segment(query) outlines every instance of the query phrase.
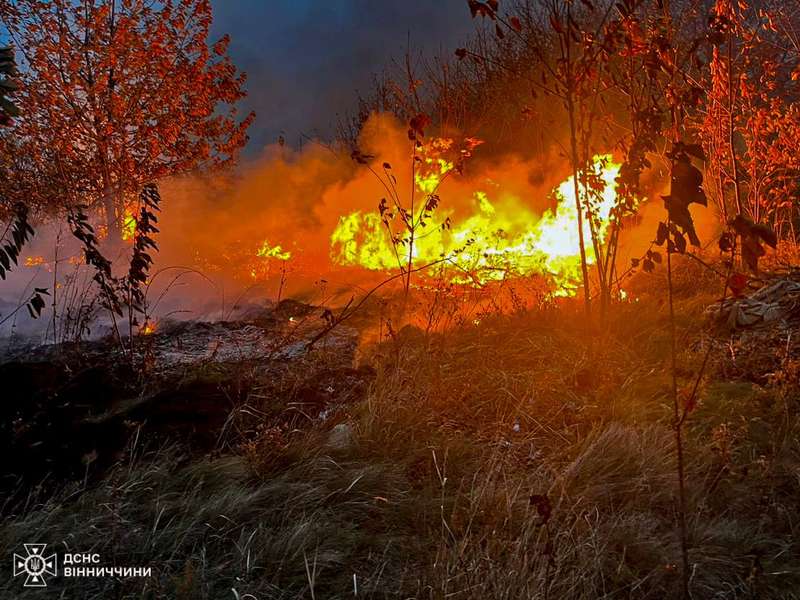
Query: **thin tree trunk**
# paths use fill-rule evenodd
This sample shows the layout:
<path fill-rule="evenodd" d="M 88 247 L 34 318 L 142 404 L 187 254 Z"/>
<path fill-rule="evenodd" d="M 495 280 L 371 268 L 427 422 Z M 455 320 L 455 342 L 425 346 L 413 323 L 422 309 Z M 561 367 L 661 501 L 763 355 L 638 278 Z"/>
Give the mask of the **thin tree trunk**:
<path fill-rule="evenodd" d="M 585 309 L 587 318 L 591 316 L 591 301 L 589 285 L 589 277 L 583 231 L 583 221 L 582 206 L 579 187 L 579 172 L 577 138 L 575 119 L 574 86 L 571 59 L 571 14 L 568 3 L 567 8 L 567 32 L 564 37 L 566 49 L 566 98 L 569 120 L 573 181 L 576 205 L 582 278 L 583 282 Z"/>
<path fill-rule="evenodd" d="M 743 210 L 739 180 L 738 169 L 738 165 L 734 143 L 734 104 L 733 63 L 732 59 L 733 55 L 732 49 L 733 45 L 733 34 L 729 33 L 728 50 L 728 116 L 729 134 L 728 139 L 732 168 L 732 174 L 734 181 L 735 196 L 737 209 L 737 214 L 743 214 Z"/>
<path fill-rule="evenodd" d="M 676 444 L 676 466 L 678 481 L 678 517 L 682 565 L 681 574 L 682 598 L 686 600 L 691 599 L 689 584 L 688 532 L 686 521 L 686 501 L 683 439 L 678 390 L 677 373 L 677 347 L 672 270 L 672 254 L 669 240 L 667 246 L 668 301 L 669 307 L 671 370 L 671 393 L 673 401 L 674 419 L 674 432 Z M 680 141 L 680 128 L 676 109 L 673 105 L 671 109 L 672 140 L 673 145 Z M 672 29 L 671 6 L 669 0 L 665 0 L 663 7 L 665 16 L 669 23 L 669 34 L 670 40 L 674 38 Z M 666 225 L 668 232 L 671 228 L 671 220 L 668 212 Z M 674 173 L 675 159 L 670 160 L 670 173 Z"/>
<path fill-rule="evenodd" d="M 671 249 L 667 248 L 667 265 L 671 348 L 671 381 L 674 415 L 674 430 L 676 445 L 679 502 L 678 515 L 682 562 L 682 590 L 683 598 L 687 600 L 690 598 L 689 587 L 689 568 L 686 516 L 685 477 L 682 426 L 680 411 L 677 379 L 676 338 L 672 273 Z M 668 229 L 671 222 L 668 219 L 667 225 Z"/>
<path fill-rule="evenodd" d="M 58 309 L 57 305 L 58 293 L 58 277 L 59 255 L 59 248 L 61 236 L 61 230 L 59 229 L 56 237 L 54 253 L 53 274 L 53 280 L 52 307 L 53 313 L 52 317 L 53 337 L 53 343 L 58 344 L 57 327 L 58 320 L 57 317 Z"/>
<path fill-rule="evenodd" d="M 407 304 L 410 290 L 411 276 L 413 265 L 413 250 L 414 246 L 416 225 L 414 220 L 415 218 L 415 203 L 416 181 L 416 156 L 417 150 L 416 139 L 413 143 L 411 178 L 410 206 L 409 225 L 409 245 L 407 259 L 405 287 L 405 297 L 404 304 Z"/>

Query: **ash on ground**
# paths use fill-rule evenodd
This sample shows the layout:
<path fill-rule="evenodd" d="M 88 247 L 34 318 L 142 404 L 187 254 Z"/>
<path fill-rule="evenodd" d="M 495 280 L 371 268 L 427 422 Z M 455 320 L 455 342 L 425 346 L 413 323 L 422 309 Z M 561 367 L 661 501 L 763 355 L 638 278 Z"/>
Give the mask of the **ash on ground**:
<path fill-rule="evenodd" d="M 73 345 L 53 345 L 19 348 L 0 356 L 0 379 L 6 386 L 0 406 L 0 460 L 5 477 L 0 483 L 0 491 L 23 496 L 31 489 L 80 479 L 85 486 L 132 450 L 133 445 L 181 442 L 189 453 L 222 453 L 232 450 L 266 426 L 290 430 L 314 427 L 335 427 L 350 404 L 362 398 L 375 372 L 369 367 L 355 364 L 359 332 L 342 324 L 318 339 L 319 333 L 327 328 L 322 309 L 286 300 L 273 308 L 252 308 L 232 321 L 182 321 L 158 323 L 153 333 L 135 337 L 133 355 L 122 351 L 114 337 Z"/>

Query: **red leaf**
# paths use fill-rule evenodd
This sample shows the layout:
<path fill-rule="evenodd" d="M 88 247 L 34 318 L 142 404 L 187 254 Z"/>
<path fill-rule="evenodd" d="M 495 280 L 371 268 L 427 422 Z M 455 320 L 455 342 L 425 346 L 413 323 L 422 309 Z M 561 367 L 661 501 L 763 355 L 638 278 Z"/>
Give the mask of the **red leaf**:
<path fill-rule="evenodd" d="M 479 15 L 483 17 L 489 17 L 494 20 L 495 18 L 495 12 L 488 3 L 480 2 L 476 0 L 468 0 L 469 9 L 473 18 Z"/>
<path fill-rule="evenodd" d="M 431 118 L 422 113 L 420 113 L 411 119 L 409 123 L 410 131 L 420 136 L 424 136 L 424 131 L 431 122 Z"/>

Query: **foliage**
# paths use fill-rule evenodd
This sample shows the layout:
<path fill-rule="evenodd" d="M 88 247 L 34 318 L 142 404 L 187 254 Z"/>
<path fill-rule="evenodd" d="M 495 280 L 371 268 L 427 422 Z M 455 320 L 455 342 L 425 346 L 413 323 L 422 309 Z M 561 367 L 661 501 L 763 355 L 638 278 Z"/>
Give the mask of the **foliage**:
<path fill-rule="evenodd" d="M 502 39 L 511 33 L 519 39 L 531 64 L 522 64 L 506 46 L 506 56 L 494 54 L 494 59 L 510 63 L 517 76 L 529 82 L 534 100 L 539 94 L 559 100 L 569 125 L 570 148 L 565 148 L 557 138 L 554 143 L 561 146 L 572 167 L 579 215 L 588 223 L 597 276 L 603 314 L 621 277 L 616 271 L 616 257 L 621 231 L 628 217 L 634 214 L 641 196 L 640 177 L 652 164 L 649 156 L 657 152 L 659 138 L 667 133 L 663 129 L 666 114 L 680 121 L 696 103 L 700 94 L 688 66 L 699 43 L 685 44 L 674 35 L 670 13 L 659 3 L 650 3 L 643 0 L 626 0 L 622 2 L 585 2 L 575 6 L 570 2 L 544 2 L 537 19 L 513 5 L 509 14 L 502 14 L 499 3 L 470 2 L 471 14 L 488 17 L 496 22 L 497 36 Z M 611 216 L 611 232 L 606 240 L 600 234 L 596 199 L 599 191 L 592 174 L 591 158 L 600 152 L 599 144 L 605 150 L 611 144 L 625 156 L 617 181 L 618 202 Z M 590 295 L 587 253 L 582 249 L 582 266 L 587 309 Z M 461 48 L 456 54 L 461 59 L 475 54 Z"/>
<path fill-rule="evenodd" d="M 99 247 L 99 241 L 86 213 L 86 207 L 78 206 L 68 214 L 68 220 L 72 233 L 83 245 L 84 258 L 87 265 L 92 266 L 95 272 L 93 279 L 100 289 L 102 306 L 114 315 L 122 316 L 122 309 L 117 288 L 117 281 L 111 271 L 111 261 L 104 256 Z"/>
<path fill-rule="evenodd" d="M 0 237 L 0 279 L 5 280 L 7 272 L 11 270 L 13 265 L 17 265 L 20 253 L 24 245 L 34 234 L 34 230 L 30 223 L 28 206 L 24 203 L 18 201 L 11 211 L 11 219 Z M 12 119 L 20 115 L 19 108 L 6 96 L 15 92 L 19 88 L 13 78 L 16 74 L 16 65 L 12 48 L 2 47 L 0 51 L 0 115 L 0 126 L 8 126 L 12 124 Z M 49 294 L 47 288 L 36 288 L 24 305 L 32 318 L 38 318 L 45 306 L 44 296 Z M 16 310 L 2 319 L 2 324 L 14 314 Z M 0 200 L 0 210 L 4 208 Z"/>
<path fill-rule="evenodd" d="M 572 7 L 572 3 L 548 2 L 544 11 L 550 25 L 550 35 L 556 50 L 542 48 L 541 42 L 525 38 L 523 43 L 531 46 L 530 52 L 536 57 L 542 80 L 535 83 L 532 92 L 535 96 L 537 88 L 546 95 L 557 98 L 564 109 L 569 123 L 569 134 L 570 146 L 568 152 L 573 178 L 583 288 L 587 315 L 590 310 L 590 299 L 591 295 L 583 220 L 588 218 L 596 255 L 600 256 L 599 245 L 589 203 L 590 189 L 587 180 L 593 154 L 589 145 L 591 132 L 597 113 L 593 108 L 599 97 L 599 80 L 596 75 L 598 65 L 603 59 L 602 47 L 592 38 L 587 38 L 581 43 L 581 26 L 578 22 L 579 17 Z M 499 2 L 482 2 L 472 0 L 468 3 L 473 18 L 479 16 L 488 18 L 496 22 L 495 30 L 498 37 L 505 37 L 504 26 L 509 32 L 521 35 L 521 21 L 515 16 L 506 21 L 499 12 Z M 604 272 L 599 270 L 601 286 L 604 280 Z M 465 56 L 465 52 L 458 52 L 459 57 Z M 594 11 L 590 4 L 589 12 Z"/>
<path fill-rule="evenodd" d="M 148 320 L 145 286 L 149 280 L 149 270 L 153 263 L 149 250 L 157 251 L 158 247 L 153 237 L 159 231 L 155 224 L 158 220 L 155 214 L 160 208 L 161 197 L 156 185 L 151 183 L 144 186 L 139 196 L 140 207 L 135 226 L 132 255 L 130 260 L 128 274 L 121 280 L 120 286 L 127 298 L 128 312 L 128 321 L 129 349 L 132 357 L 134 348 L 134 327 L 140 325 L 136 315 L 144 316 L 142 328 L 146 328 Z"/>
<path fill-rule="evenodd" d="M 116 318 L 124 316 L 127 309 L 128 331 L 128 340 L 127 349 L 132 360 L 134 348 L 134 328 L 140 325 L 136 315 L 144 316 L 145 322 L 143 328 L 147 323 L 146 288 L 142 287 L 149 281 L 149 270 L 154 262 L 149 251 L 159 249 L 152 235 L 158 232 L 156 213 L 159 209 L 161 199 L 157 186 L 152 183 L 144 185 L 139 196 L 140 207 L 135 226 L 133 246 L 127 274 L 119 279 L 113 274 L 111 261 L 105 256 L 99 247 L 99 241 L 83 207 L 77 207 L 69 213 L 68 218 L 73 235 L 83 244 L 85 262 L 94 269 L 93 280 L 100 289 L 100 305 L 107 310 L 113 321 L 118 341 L 124 350 L 125 346 L 118 328 Z"/>
<path fill-rule="evenodd" d="M 23 204 L 18 204 L 14 213 L 13 219 L 7 224 L 0 239 L 0 279 L 6 279 L 6 273 L 12 269 L 12 264 L 17 266 L 20 253 L 25 243 L 29 241 L 30 237 L 35 233 L 29 221 L 29 212 L 27 206 Z"/>
<path fill-rule="evenodd" d="M 158 250 L 157 245 L 152 236 L 159 231 L 155 225 L 158 220 L 155 214 L 159 209 L 161 199 L 157 186 L 151 183 L 144 186 L 140 195 L 140 208 L 136 221 L 132 255 L 127 276 L 123 279 L 123 286 L 128 292 L 128 303 L 132 310 L 140 314 L 145 314 L 145 292 L 142 286 L 148 281 L 149 270 L 153 263 L 153 259 L 148 252 L 149 249 Z"/>
<path fill-rule="evenodd" d="M 409 144 L 410 177 L 408 181 L 398 180 L 390 163 L 381 161 L 380 171 L 375 165 L 379 162 L 375 156 L 365 154 L 357 148 L 352 151 L 351 157 L 356 163 L 366 166 L 380 183 L 387 195 L 378 202 L 378 214 L 391 244 L 407 296 L 411 285 L 412 274 L 425 266 L 415 264 L 415 244 L 432 230 L 433 215 L 441 203 L 440 188 L 443 182 L 454 173 L 463 174 L 465 161 L 471 157 L 474 149 L 483 142 L 472 137 L 465 139 L 459 147 L 452 139 L 431 137 L 426 139 L 425 131 L 431 123 L 430 117 L 420 112 L 409 121 L 407 133 Z M 450 220 L 448 216 L 439 226 L 443 231 L 450 228 Z M 436 263 L 445 261 L 451 257 L 443 256 Z"/>
<path fill-rule="evenodd" d="M 19 116 L 19 108 L 6 96 L 18 90 L 18 85 L 12 78 L 16 73 L 16 67 L 14 56 L 13 48 L 7 47 L 0 47 L 0 75 L 2 75 L 2 79 L 0 79 L 0 126 L 7 126 L 11 124 L 13 118 Z"/>
<path fill-rule="evenodd" d="M 703 86 L 708 90 L 695 126 L 709 156 L 709 187 L 726 220 L 741 215 L 781 231 L 784 236 L 796 236 L 795 224 L 799 216 L 795 201 L 800 164 L 793 144 L 800 126 L 796 106 L 800 60 L 797 14 L 787 5 L 777 2 L 716 0 L 710 13 L 708 38 L 711 45 L 711 54 L 707 71 L 703 75 Z"/>
<path fill-rule="evenodd" d="M 244 95 L 245 74 L 239 73 L 227 54 L 229 39 L 226 35 L 209 47 L 208 36 L 212 22 L 209 0 L 189 0 L 176 3 L 123 2 L 119 0 L 57 0 L 51 3 L 25 0 L 1 6 L 0 17 L 25 59 L 17 101 L 23 113 L 0 139 L 0 151 L 14 167 L 17 177 L 2 182 L 2 193 L 9 199 L 26 198 L 35 204 L 52 209 L 65 201 L 90 207 L 103 203 L 111 236 L 117 231 L 118 212 L 127 195 L 138 193 L 144 183 L 187 171 L 224 166 L 234 158 L 247 139 L 246 132 L 254 115 L 237 120 L 236 104 Z"/>
<path fill-rule="evenodd" d="M 7 274 L 14 266 L 18 265 L 19 256 L 24 244 L 28 242 L 33 235 L 34 231 L 29 221 L 27 205 L 18 204 L 15 209 L 13 219 L 9 222 L 0 238 L 0 279 L 5 280 Z M 32 318 L 38 318 L 45 306 L 44 296 L 50 294 L 47 289 L 37 287 L 24 305 Z M 5 322 L 11 315 L 7 315 L 1 322 Z"/>

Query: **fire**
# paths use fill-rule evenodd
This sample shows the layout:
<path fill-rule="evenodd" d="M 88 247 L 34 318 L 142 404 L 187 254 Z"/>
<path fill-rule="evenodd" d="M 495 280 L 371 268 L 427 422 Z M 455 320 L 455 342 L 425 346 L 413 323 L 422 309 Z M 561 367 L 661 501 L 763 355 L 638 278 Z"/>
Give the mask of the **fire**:
<path fill-rule="evenodd" d="M 34 267 L 44 265 L 46 262 L 43 256 L 31 256 L 26 258 L 25 263 L 24 263 L 26 267 Z"/>
<path fill-rule="evenodd" d="M 419 150 L 419 160 L 420 164 L 415 175 L 415 183 L 418 189 L 425 194 L 435 193 L 441 183 L 443 177 L 454 169 L 454 163 L 445 159 L 441 156 L 453 148 L 453 140 L 446 138 L 435 138 L 428 144 L 423 145 Z"/>
<path fill-rule="evenodd" d="M 255 262 L 251 261 L 250 274 L 251 278 L 255 280 L 268 278 L 271 270 L 271 263 L 273 260 L 282 261 L 289 261 L 292 257 L 291 252 L 283 249 L 280 244 L 273 246 L 265 239 L 255 253 Z"/>
<path fill-rule="evenodd" d="M 573 293 L 580 278 L 580 252 L 573 178 L 569 177 L 551 192 L 557 204 L 538 216 L 518 198 L 506 196 L 492 198 L 485 191 L 474 191 L 471 200 L 471 214 L 456 223 L 454 211 L 445 205 L 435 211 L 431 221 L 415 241 L 411 260 L 417 267 L 444 259 L 453 283 L 480 285 L 514 276 L 543 275 L 552 279 L 562 295 Z M 384 271 L 398 270 L 398 257 L 381 216 L 376 213 L 354 212 L 341 217 L 331 237 L 331 257 L 334 263 Z M 598 176 L 598 193 L 592 199 L 599 239 L 604 241 L 614 218 L 613 210 L 617 202 L 615 183 L 621 165 L 613 163 L 611 154 L 594 157 L 592 174 Z M 432 170 L 417 175 L 415 184 L 418 190 L 424 194 L 435 193 L 443 177 L 453 168 L 451 163 L 439 159 L 423 160 Z M 588 262 L 595 263 L 590 223 L 584 218 L 583 231 Z M 400 247 L 400 256 L 407 255 L 407 247 Z"/>
<path fill-rule="evenodd" d="M 269 244 L 268 240 L 264 240 L 260 248 L 257 250 L 256 255 L 261 258 L 271 258 L 285 261 L 291 258 L 291 251 L 284 251 L 280 245 L 272 246 Z"/>
<path fill-rule="evenodd" d="M 130 208 L 126 208 L 123 215 L 121 234 L 123 241 L 131 241 L 135 236 L 137 221 L 135 216 Z"/>
<path fill-rule="evenodd" d="M 154 334 L 157 328 L 157 324 L 152 322 L 147 321 L 140 331 L 141 335 L 149 335 Z"/>

